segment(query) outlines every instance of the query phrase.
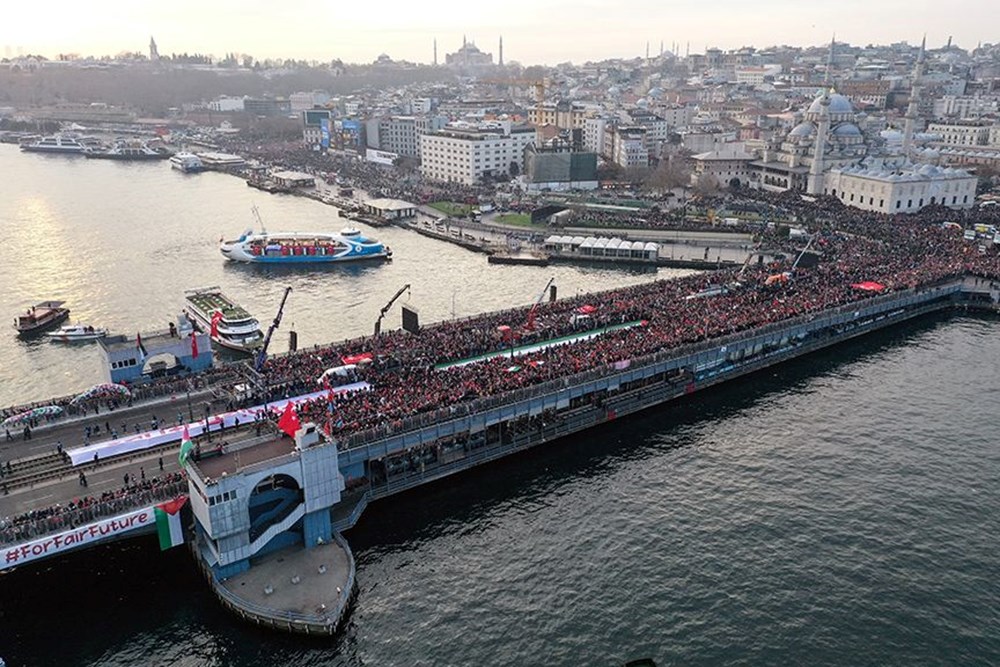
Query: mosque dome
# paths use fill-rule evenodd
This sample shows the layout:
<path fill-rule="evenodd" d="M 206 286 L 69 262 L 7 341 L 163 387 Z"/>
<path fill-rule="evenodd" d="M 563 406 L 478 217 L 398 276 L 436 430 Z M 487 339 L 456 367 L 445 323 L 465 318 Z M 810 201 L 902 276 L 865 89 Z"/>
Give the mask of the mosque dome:
<path fill-rule="evenodd" d="M 829 114 L 853 114 L 854 110 L 852 105 L 848 98 L 840 94 L 834 93 L 829 93 Z M 824 96 L 820 94 L 812 103 L 808 109 L 808 113 L 813 114 L 817 114 L 821 113 L 822 107 L 822 101 Z"/>
<path fill-rule="evenodd" d="M 880 132 L 880 136 L 888 143 L 891 144 L 902 143 L 903 139 L 903 133 L 895 129 L 887 129 Z"/>
<path fill-rule="evenodd" d="M 843 123 L 834 127 L 833 133 L 835 136 L 844 137 L 857 137 L 862 136 L 860 129 L 855 125 L 851 123 Z"/>
<path fill-rule="evenodd" d="M 789 133 L 789 137 L 803 138 L 812 136 L 816 130 L 811 122 L 801 122 L 792 129 Z"/>

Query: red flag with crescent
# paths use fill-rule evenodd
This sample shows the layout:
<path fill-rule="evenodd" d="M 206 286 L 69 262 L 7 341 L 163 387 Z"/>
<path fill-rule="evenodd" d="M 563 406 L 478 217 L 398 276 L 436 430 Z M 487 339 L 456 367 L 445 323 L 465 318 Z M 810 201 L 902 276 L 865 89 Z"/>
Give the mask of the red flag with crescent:
<path fill-rule="evenodd" d="M 218 335 L 218 325 L 223 318 L 222 312 L 217 310 L 213 314 L 211 318 L 210 336 L 215 339 Z"/>
<path fill-rule="evenodd" d="M 278 428 L 291 437 L 294 437 L 300 426 L 300 422 L 295 410 L 293 403 L 289 401 L 286 406 L 283 413 L 278 422 Z"/>

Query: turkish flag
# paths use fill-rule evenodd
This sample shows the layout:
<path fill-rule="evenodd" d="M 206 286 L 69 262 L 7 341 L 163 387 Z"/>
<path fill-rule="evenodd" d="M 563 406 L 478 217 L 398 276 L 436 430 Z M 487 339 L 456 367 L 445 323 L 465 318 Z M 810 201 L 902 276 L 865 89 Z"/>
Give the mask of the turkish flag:
<path fill-rule="evenodd" d="M 215 311 L 211 318 L 211 322 L 210 335 L 212 338 L 216 338 L 218 334 L 218 326 L 219 322 L 223 319 L 223 315 L 221 311 Z"/>
<path fill-rule="evenodd" d="M 191 336 L 192 358 L 197 359 L 199 352 L 198 347 L 197 338 L 196 334 L 192 332 Z"/>
<path fill-rule="evenodd" d="M 278 422 L 279 429 L 289 436 L 293 437 L 300 427 L 300 422 L 295 410 L 293 403 L 289 400 L 283 413 Z"/>

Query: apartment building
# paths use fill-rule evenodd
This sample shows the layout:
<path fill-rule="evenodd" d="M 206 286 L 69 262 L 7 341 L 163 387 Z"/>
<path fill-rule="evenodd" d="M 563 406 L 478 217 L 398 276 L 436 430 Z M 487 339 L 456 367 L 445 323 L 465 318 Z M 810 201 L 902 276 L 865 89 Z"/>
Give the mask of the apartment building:
<path fill-rule="evenodd" d="M 515 126 L 508 121 L 497 121 L 478 124 L 457 123 L 421 136 L 421 175 L 434 180 L 472 185 L 488 177 L 503 177 L 522 173 L 524 165 L 524 151 L 527 146 L 535 143 L 535 131 L 533 127 Z"/>

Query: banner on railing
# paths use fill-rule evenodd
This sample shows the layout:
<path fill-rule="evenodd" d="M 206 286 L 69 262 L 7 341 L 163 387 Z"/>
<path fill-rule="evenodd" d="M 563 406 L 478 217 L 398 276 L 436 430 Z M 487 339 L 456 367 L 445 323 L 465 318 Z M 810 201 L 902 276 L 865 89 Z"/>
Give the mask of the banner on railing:
<path fill-rule="evenodd" d="M 159 429 L 80 447 L 70 449 L 66 452 L 74 466 L 98 462 L 110 457 L 140 451 L 168 443 L 181 441 L 185 424 Z M 305 402 L 327 397 L 327 392 L 324 390 L 243 409 L 212 415 L 205 419 L 190 422 L 186 425 L 192 437 L 196 437 L 206 432 L 206 422 L 213 432 L 223 428 L 230 428 L 238 424 L 248 424 L 253 422 L 258 413 L 267 410 L 280 410 L 289 402 L 295 405 Z M 332 388 L 331 392 L 335 394 L 366 390 L 370 387 L 367 382 L 357 382 Z"/>
<path fill-rule="evenodd" d="M 4 548 L 0 569 L 18 566 L 42 558 L 57 555 L 79 547 L 115 537 L 138 529 L 155 525 L 154 505 L 54 534 L 49 535 L 18 545 Z"/>

